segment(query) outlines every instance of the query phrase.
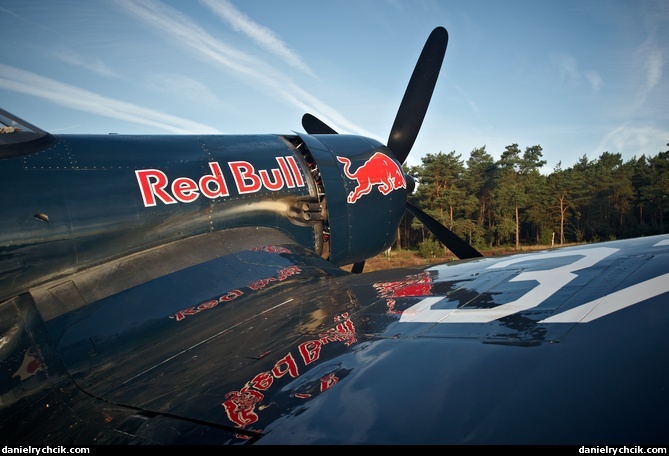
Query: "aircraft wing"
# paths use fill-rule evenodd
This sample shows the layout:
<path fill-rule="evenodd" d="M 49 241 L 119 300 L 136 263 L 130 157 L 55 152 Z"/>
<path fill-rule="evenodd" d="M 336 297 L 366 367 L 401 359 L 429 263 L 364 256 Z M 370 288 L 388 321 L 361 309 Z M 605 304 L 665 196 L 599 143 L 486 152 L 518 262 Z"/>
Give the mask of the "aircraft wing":
<path fill-rule="evenodd" d="M 272 228 L 241 228 L 194 237 L 71 276 L 66 281 L 5 302 L 0 309 L 4 330 L 1 366 L 14 382 L 1 393 L 4 406 L 0 427 L 5 443 L 33 441 L 32 445 L 109 443 L 220 444 L 667 444 L 669 385 L 667 329 L 669 325 L 669 235 L 359 274 L 348 274 Z"/>

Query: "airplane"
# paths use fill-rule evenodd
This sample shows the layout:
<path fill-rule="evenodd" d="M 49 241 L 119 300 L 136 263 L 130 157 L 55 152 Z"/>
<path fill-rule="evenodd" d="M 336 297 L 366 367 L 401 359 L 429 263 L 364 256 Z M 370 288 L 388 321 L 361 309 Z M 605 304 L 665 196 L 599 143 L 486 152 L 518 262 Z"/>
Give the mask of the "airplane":
<path fill-rule="evenodd" d="M 402 169 L 423 122 L 446 52 L 449 32 L 439 26 L 430 32 L 405 92 L 387 142 L 338 132 L 310 113 L 302 118 L 303 133 L 246 135 L 53 135 L 6 111 L 0 110 L 0 181 L 3 185 L 0 225 L 0 429 L 3 447 L 16 450 L 54 445 L 580 445 L 582 452 L 599 452 L 611 446 L 640 450 L 669 443 L 669 234 L 486 257 L 410 201 L 416 181 Z M 393 246 L 400 219 L 408 210 L 459 258 L 455 261 L 378 271 L 364 271 L 365 261 Z"/>

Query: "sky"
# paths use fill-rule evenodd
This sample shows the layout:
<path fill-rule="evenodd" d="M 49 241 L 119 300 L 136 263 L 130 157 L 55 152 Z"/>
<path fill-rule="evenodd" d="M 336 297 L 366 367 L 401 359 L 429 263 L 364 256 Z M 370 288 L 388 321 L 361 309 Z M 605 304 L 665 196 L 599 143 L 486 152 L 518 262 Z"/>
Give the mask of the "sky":
<path fill-rule="evenodd" d="M 443 25 L 450 36 L 441 72 L 424 122 L 406 164 L 416 166 L 426 154 L 456 152 L 465 163 L 472 150 L 483 147 L 496 161 L 508 145 L 517 144 L 520 149 L 541 145 L 545 173 L 574 166 L 583 156 L 592 161 L 605 152 L 620 153 L 624 161 L 643 156 L 651 157 L 669 149 L 669 1 L 665 0 L 327 0 L 86 0 L 0 0 L 0 107 L 53 134 L 105 133 L 134 134 L 290 134 L 303 131 L 300 118 L 309 111 L 340 133 L 365 135 L 386 143 L 400 103 L 421 50 L 432 29 Z"/>

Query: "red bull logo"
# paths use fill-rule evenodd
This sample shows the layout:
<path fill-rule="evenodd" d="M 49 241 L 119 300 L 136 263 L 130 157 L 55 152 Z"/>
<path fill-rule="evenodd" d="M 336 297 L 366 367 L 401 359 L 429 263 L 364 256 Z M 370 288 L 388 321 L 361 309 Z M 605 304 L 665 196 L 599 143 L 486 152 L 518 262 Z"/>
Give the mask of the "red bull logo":
<path fill-rule="evenodd" d="M 391 191 L 406 187 L 406 182 L 402 168 L 392 159 L 383 153 L 377 152 L 354 172 L 350 172 L 351 160 L 345 157 L 336 156 L 337 160 L 345 165 L 343 169 L 345 174 L 349 179 L 357 181 L 357 186 L 347 197 L 348 203 L 353 204 L 363 196 L 368 194 L 373 190 L 374 186 L 378 186 L 378 190 L 384 195 L 388 195 Z"/>

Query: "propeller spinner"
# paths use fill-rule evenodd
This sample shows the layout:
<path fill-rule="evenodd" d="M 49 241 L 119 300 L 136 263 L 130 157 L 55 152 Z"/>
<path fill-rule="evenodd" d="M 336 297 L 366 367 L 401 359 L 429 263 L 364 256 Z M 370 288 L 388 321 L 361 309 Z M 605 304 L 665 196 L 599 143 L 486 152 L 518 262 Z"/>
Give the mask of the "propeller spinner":
<path fill-rule="evenodd" d="M 387 146 L 401 164 L 405 162 L 413 146 L 427 111 L 443 61 L 448 41 L 448 31 L 442 27 L 437 27 L 432 31 L 425 44 L 413 72 L 398 111 L 388 139 Z M 418 218 L 435 237 L 460 259 L 482 257 L 481 253 L 475 249 L 435 219 L 407 200 L 406 210 Z M 335 130 L 311 114 L 307 113 L 302 117 L 302 126 L 308 134 L 338 134 Z M 364 267 L 364 261 L 354 263 L 351 272 L 360 273 Z M 411 176 L 406 176 L 408 181 L 414 182 Z"/>

